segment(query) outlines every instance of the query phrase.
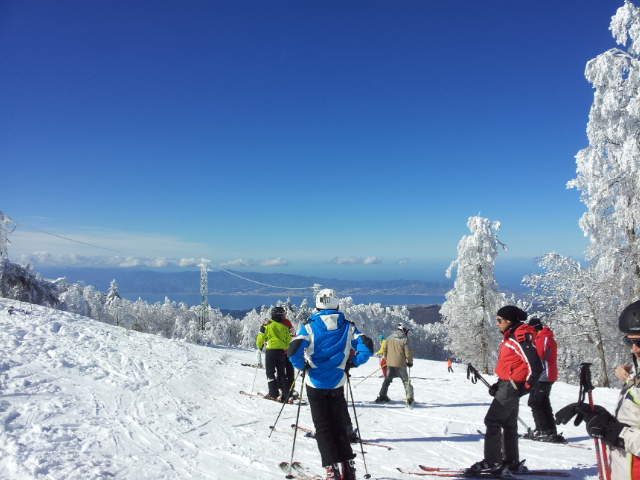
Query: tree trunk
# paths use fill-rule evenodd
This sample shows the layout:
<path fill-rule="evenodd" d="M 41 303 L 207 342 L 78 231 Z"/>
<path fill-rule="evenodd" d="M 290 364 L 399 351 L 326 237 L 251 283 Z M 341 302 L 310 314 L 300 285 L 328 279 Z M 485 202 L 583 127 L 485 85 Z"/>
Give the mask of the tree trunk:
<path fill-rule="evenodd" d="M 607 372 L 605 352 L 600 329 L 598 322 L 596 318 L 594 318 L 595 330 L 597 341 L 596 346 L 598 350 L 598 355 L 600 360 L 601 374 L 603 386 L 609 388 L 610 385 Z"/>

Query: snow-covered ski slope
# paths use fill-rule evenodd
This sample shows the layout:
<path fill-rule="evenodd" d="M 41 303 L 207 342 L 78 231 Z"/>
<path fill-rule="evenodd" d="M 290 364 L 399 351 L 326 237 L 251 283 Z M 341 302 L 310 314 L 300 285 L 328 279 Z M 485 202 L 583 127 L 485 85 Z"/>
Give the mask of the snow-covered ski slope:
<path fill-rule="evenodd" d="M 291 425 L 295 422 L 297 407 L 286 405 L 271 437 L 269 426 L 275 424 L 281 404 L 237 393 L 241 390 L 249 391 L 266 390 L 264 371 L 240 365 L 255 362 L 256 352 L 232 348 L 208 348 L 125 330 L 71 314 L 36 306 L 30 314 L 7 314 L 10 304 L 30 311 L 30 306 L 0 298 L 0 478 L 12 480 L 33 479 L 283 479 L 278 463 L 290 460 L 293 440 Z M 413 410 L 404 409 L 403 390 L 396 379 L 388 392 L 394 402 L 383 406 L 373 403 L 382 382 L 378 372 L 353 389 L 359 424 L 364 439 L 392 446 L 393 450 L 365 445 L 367 470 L 376 479 L 415 479 L 396 470 L 419 471 L 418 464 L 456 468 L 465 467 L 483 458 L 483 419 L 490 401 L 485 386 L 467 381 L 464 365 L 454 365 L 455 373 L 447 373 L 446 362 L 416 360 L 411 372 L 417 404 Z M 576 478 L 597 478 L 592 438 L 587 437 L 583 426 L 568 425 L 563 428 L 566 438 L 591 448 L 585 449 L 520 440 L 520 452 L 530 468 L 564 470 Z M 315 441 L 298 433 L 294 458 L 318 472 L 322 471 Z M 557 383 L 552 390 L 552 402 L 556 409 L 578 399 L 578 387 Z M 615 404 L 617 390 L 595 389 L 594 401 L 612 410 Z M 379 366 L 376 357 L 352 373 L 353 386 Z M 299 424 L 313 429 L 308 405 L 301 407 Z M 530 426 L 534 423 L 523 398 L 520 417 Z M 366 472 L 360 453 L 356 459 L 359 478 Z"/>

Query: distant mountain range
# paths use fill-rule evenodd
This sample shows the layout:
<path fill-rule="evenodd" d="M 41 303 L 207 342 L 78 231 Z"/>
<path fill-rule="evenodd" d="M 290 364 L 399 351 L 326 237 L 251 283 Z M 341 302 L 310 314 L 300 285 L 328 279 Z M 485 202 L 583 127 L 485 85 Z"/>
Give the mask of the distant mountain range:
<path fill-rule="evenodd" d="M 453 287 L 453 282 L 441 281 L 397 280 L 368 280 L 358 281 L 284 274 L 271 274 L 231 271 L 235 274 L 260 283 L 254 283 L 222 271 L 208 272 L 208 294 L 235 295 L 267 295 L 272 294 L 293 295 L 297 294 L 296 290 L 286 291 L 281 287 L 296 288 L 304 288 L 319 284 L 326 288 L 332 288 L 342 295 L 443 295 Z M 40 267 L 36 270 L 45 278 L 51 279 L 66 277 L 68 283 L 82 282 L 104 292 L 108 290 L 111 280 L 116 279 L 120 293 L 129 294 L 197 294 L 200 290 L 200 271 L 166 272 L 134 269 L 51 267 Z"/>

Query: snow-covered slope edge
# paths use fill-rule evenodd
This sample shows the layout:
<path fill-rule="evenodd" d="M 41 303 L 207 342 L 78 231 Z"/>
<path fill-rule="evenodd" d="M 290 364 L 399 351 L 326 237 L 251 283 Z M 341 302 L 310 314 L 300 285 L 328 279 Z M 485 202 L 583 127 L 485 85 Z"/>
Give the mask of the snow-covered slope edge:
<path fill-rule="evenodd" d="M 296 421 L 297 407 L 287 405 L 277 423 L 278 430 L 268 437 L 281 408 L 277 403 L 237 394 L 242 390 L 265 390 L 264 371 L 240 365 L 255 362 L 254 351 L 229 348 L 208 348 L 134 332 L 56 310 L 35 306 L 30 314 L 8 314 L 7 308 L 19 303 L 0 298 L 0 478 L 13 480 L 32 479 L 283 479 L 276 463 L 290 460 L 293 439 L 289 426 Z M 409 479 L 395 469 L 417 470 L 417 465 L 464 467 L 482 458 L 482 437 L 477 433 L 489 403 L 485 387 L 468 382 L 462 365 L 454 366 L 455 374 L 447 373 L 444 362 L 417 360 L 411 374 L 418 404 L 414 410 L 405 409 L 401 401 L 382 406 L 372 403 L 382 383 L 377 373 L 353 389 L 360 427 L 365 438 L 392 446 L 392 450 L 366 446 L 367 469 L 375 479 Z M 521 441 L 521 454 L 531 468 L 551 468 L 570 472 L 574 478 L 596 477 L 593 450 Z M 314 440 L 297 436 L 294 457 L 320 473 L 319 457 Z M 577 399 L 578 388 L 557 382 L 551 395 L 556 409 Z M 595 401 L 611 409 L 615 404 L 616 390 L 597 389 L 594 393 Z M 565 426 L 565 437 L 592 447 L 583 427 Z M 354 386 L 378 367 L 376 358 L 352 373 Z M 300 410 L 300 425 L 312 427 L 308 406 Z M 404 398 L 400 384 L 392 383 L 390 397 L 397 400 Z M 520 415 L 530 426 L 534 424 L 523 400 Z M 359 476 L 366 472 L 360 454 L 357 463 Z"/>

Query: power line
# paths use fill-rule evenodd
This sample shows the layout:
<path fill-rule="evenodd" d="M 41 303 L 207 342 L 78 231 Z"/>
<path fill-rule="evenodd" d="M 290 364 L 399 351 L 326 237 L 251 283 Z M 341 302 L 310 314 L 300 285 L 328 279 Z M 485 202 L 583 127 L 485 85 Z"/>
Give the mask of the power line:
<path fill-rule="evenodd" d="M 150 260 L 166 260 L 165 258 L 157 257 L 144 256 L 130 253 L 80 241 L 49 232 L 33 227 L 13 221 L 16 227 L 18 226 L 22 226 L 41 233 L 59 238 L 65 240 L 100 249 L 138 258 Z M 242 279 L 246 281 L 261 285 L 284 290 L 306 290 L 313 289 L 313 286 L 307 287 L 285 287 L 272 285 L 247 278 L 227 270 L 216 265 L 211 265 L 219 270 Z"/>

